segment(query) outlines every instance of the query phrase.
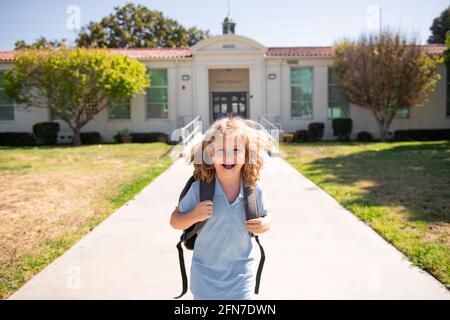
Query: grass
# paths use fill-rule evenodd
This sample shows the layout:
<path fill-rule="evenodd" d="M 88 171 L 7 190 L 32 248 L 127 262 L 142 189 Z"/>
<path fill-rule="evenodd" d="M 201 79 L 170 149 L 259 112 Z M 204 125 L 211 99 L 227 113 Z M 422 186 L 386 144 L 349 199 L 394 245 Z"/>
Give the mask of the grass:
<path fill-rule="evenodd" d="M 20 148 L 0 147 L 0 298 L 6 298 L 19 288 L 34 275 L 40 271 L 74 244 L 118 208 L 129 200 L 171 164 L 171 159 L 165 155 L 171 146 L 161 143 L 142 144 L 98 145 L 74 147 L 48 147 Z"/>
<path fill-rule="evenodd" d="M 384 238 L 407 256 L 411 262 L 430 273 L 450 289 L 450 141 L 445 141 L 429 142 L 365 143 L 350 142 L 346 143 L 330 142 L 323 142 L 315 144 L 282 144 L 281 148 L 285 158 L 293 167 L 317 184 L 351 212 L 369 225 Z"/>

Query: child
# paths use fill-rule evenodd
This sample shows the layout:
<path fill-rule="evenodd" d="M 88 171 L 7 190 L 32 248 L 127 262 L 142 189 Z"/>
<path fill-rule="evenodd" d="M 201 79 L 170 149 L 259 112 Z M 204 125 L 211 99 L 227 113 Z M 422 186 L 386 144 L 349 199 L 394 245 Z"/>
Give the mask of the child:
<path fill-rule="evenodd" d="M 197 235 L 192 259 L 190 288 L 195 299 L 252 299 L 254 294 L 256 271 L 253 243 L 249 233 L 260 234 L 270 229 L 271 218 L 259 178 L 263 163 L 264 152 L 270 148 L 271 140 L 266 130 L 259 128 L 257 123 L 237 117 L 218 119 L 206 133 L 202 142 L 192 153 L 191 160 L 194 164 L 194 178 L 208 182 L 215 178 L 215 189 L 213 201 L 199 202 L 199 182 L 195 181 L 172 214 L 170 223 L 175 229 L 184 230 L 196 222 L 208 220 Z M 246 221 L 245 216 L 243 184 L 255 186 L 260 218 Z"/>

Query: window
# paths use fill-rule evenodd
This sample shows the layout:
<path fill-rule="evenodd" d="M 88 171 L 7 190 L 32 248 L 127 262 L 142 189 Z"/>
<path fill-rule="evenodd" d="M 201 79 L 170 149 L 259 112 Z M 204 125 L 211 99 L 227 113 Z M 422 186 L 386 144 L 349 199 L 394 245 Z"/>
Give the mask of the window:
<path fill-rule="evenodd" d="M 449 116 L 450 116 L 450 61 L 447 66 L 447 76 L 446 74 L 447 80 L 446 94 L 447 96 L 446 111 L 446 115 Z"/>
<path fill-rule="evenodd" d="M 108 116 L 110 120 L 123 119 L 130 119 L 130 100 L 120 101 L 119 101 L 115 99 L 111 99 L 110 105 L 108 107 Z"/>
<path fill-rule="evenodd" d="M 291 117 L 312 118 L 312 104 L 313 82 L 313 69 L 310 67 L 303 67 L 299 68 L 291 68 Z"/>
<path fill-rule="evenodd" d="M 333 70 L 329 68 L 328 71 L 328 118 L 349 118 L 349 103 L 347 98 L 340 85 L 338 76 Z"/>
<path fill-rule="evenodd" d="M 62 111 L 64 115 L 68 117 L 69 119 L 72 118 L 72 110 L 70 110 L 67 106 L 67 101 L 64 101 L 63 111 Z M 60 113 L 55 112 L 53 107 L 50 107 L 51 119 L 52 120 L 60 120 L 61 118 L 59 114 Z M 54 97 L 52 97 L 53 102 L 50 104 L 55 107 L 56 107 L 56 102 Z M 66 99 L 66 94 L 65 97 Z"/>
<path fill-rule="evenodd" d="M 399 107 L 397 110 L 395 115 L 394 118 L 409 118 L 409 107 Z"/>
<path fill-rule="evenodd" d="M 14 120 L 14 103 L 12 99 L 8 97 L 4 91 L 4 86 L 3 88 L 4 81 L 4 77 L 3 73 L 0 72 L 0 121 L 3 120 L 9 121 Z"/>
<path fill-rule="evenodd" d="M 150 69 L 150 76 L 151 86 L 147 90 L 147 119 L 156 118 L 168 119 L 168 98 L 167 75 L 167 69 Z"/>
<path fill-rule="evenodd" d="M 398 107 L 398 108 L 395 115 L 394 114 L 394 118 L 401 119 L 409 118 L 409 107 Z M 388 108 L 388 109 L 389 110 L 391 107 Z"/>

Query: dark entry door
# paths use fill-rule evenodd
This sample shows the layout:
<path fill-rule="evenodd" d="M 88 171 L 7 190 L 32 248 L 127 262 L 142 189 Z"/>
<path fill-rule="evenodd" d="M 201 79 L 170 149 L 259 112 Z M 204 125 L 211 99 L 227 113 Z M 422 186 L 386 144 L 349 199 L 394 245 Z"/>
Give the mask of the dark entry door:
<path fill-rule="evenodd" d="M 212 94 L 213 120 L 223 117 L 228 116 L 239 116 L 245 118 L 247 117 L 247 92 L 213 92 Z"/>

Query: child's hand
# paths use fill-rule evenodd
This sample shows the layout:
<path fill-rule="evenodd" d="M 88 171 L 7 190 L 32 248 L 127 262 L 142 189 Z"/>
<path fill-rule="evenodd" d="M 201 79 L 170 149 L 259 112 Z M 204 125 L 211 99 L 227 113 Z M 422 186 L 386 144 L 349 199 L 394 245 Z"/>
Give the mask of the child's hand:
<path fill-rule="evenodd" d="M 212 217 L 213 213 L 213 202 L 209 200 L 208 200 L 198 203 L 194 210 L 194 217 L 195 215 L 197 221 L 203 221 Z"/>
<path fill-rule="evenodd" d="M 271 226 L 271 217 L 269 213 L 265 216 L 266 217 L 248 220 L 246 222 L 246 227 L 248 231 L 253 233 L 256 234 L 260 234 L 265 232 L 269 230 Z"/>

